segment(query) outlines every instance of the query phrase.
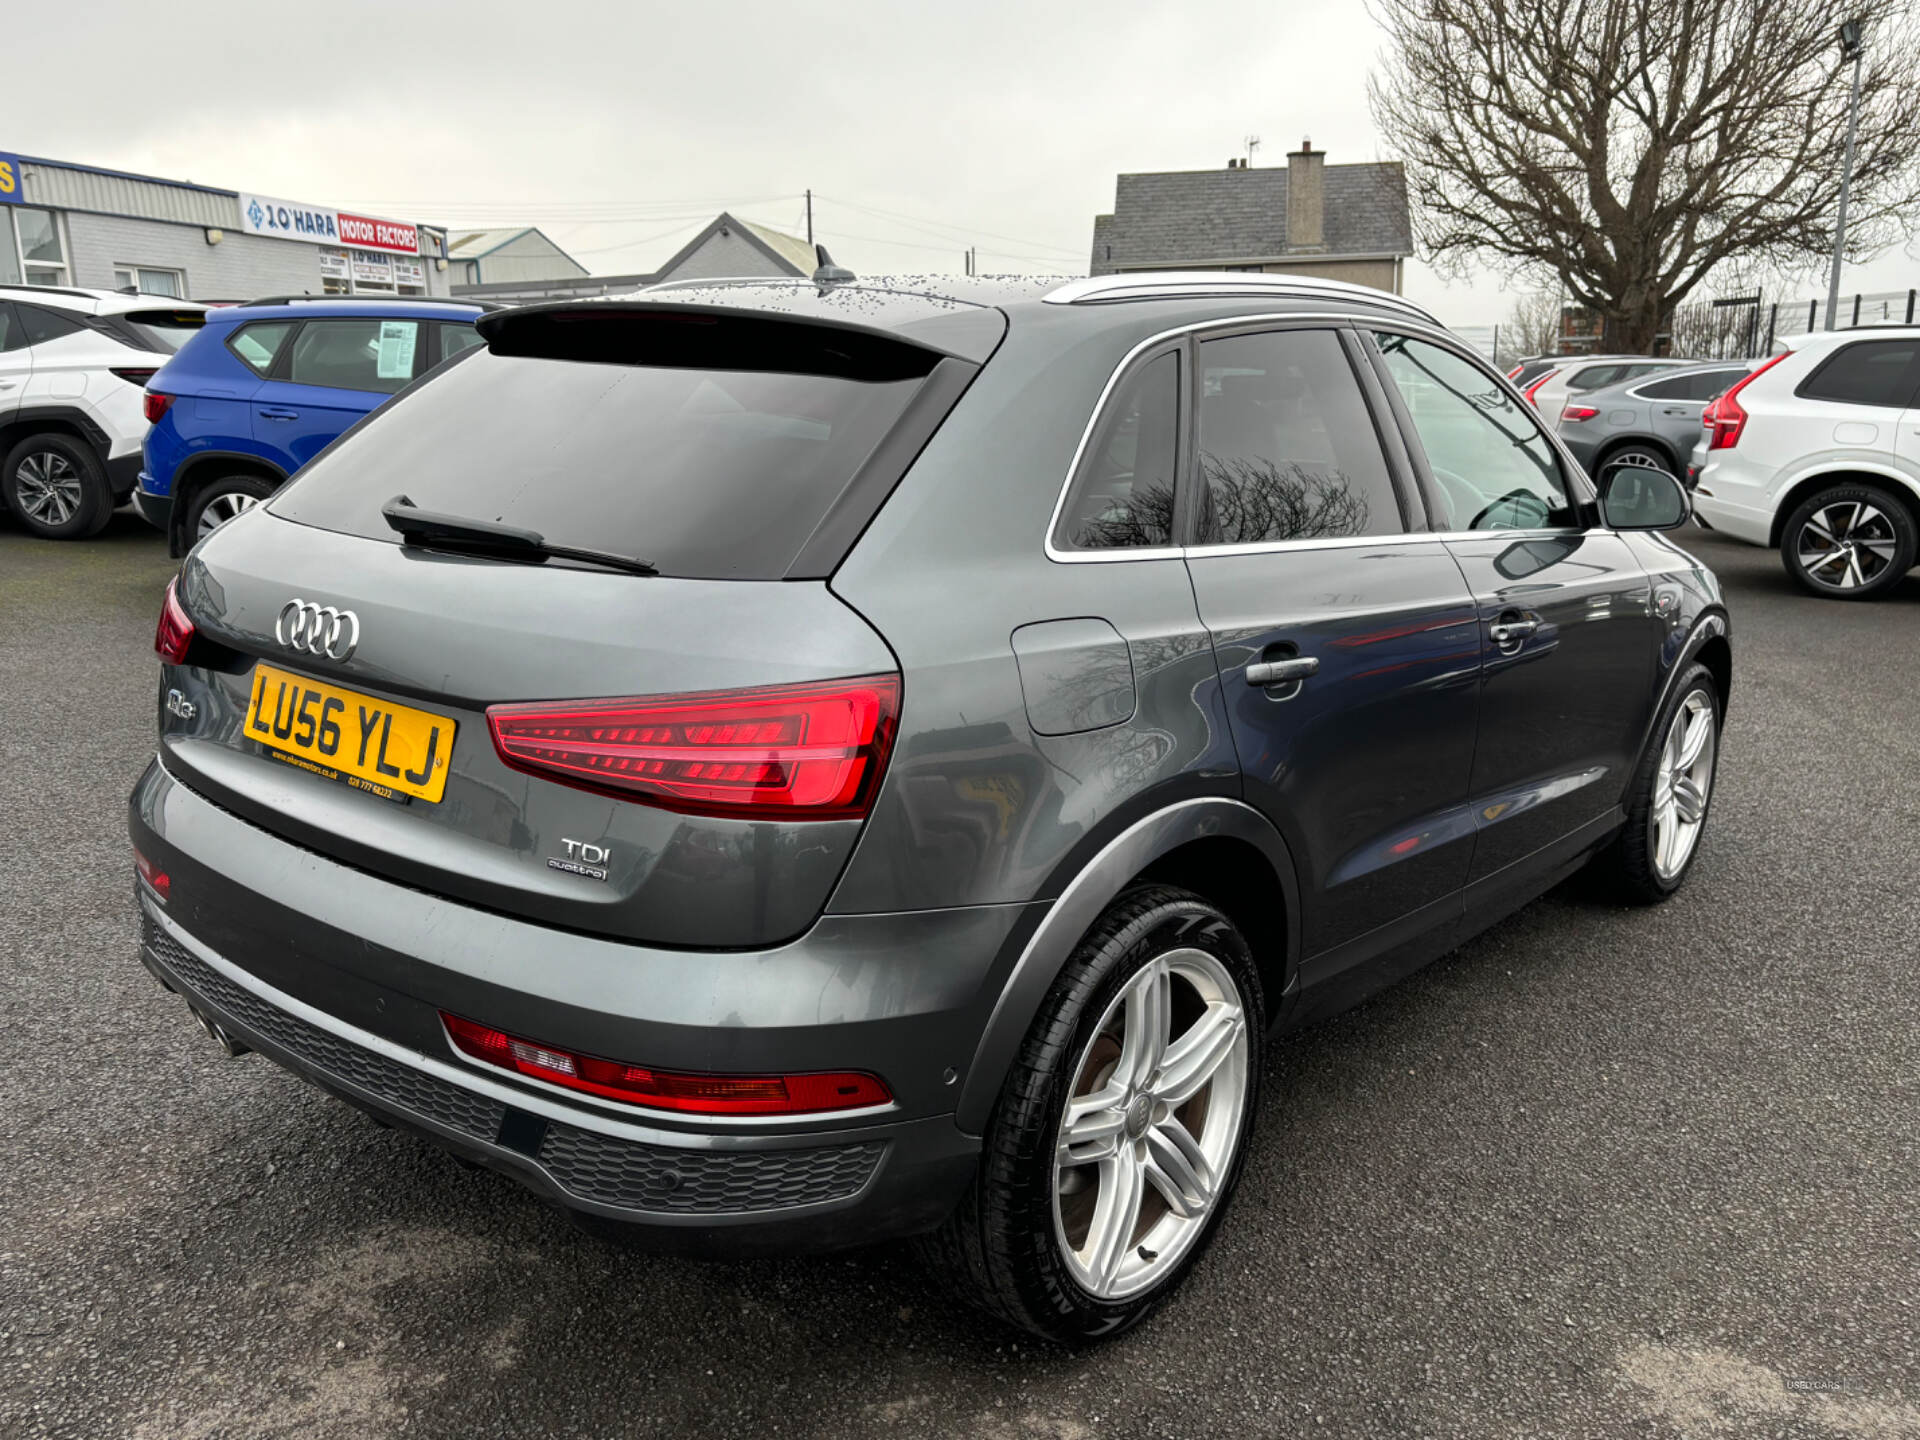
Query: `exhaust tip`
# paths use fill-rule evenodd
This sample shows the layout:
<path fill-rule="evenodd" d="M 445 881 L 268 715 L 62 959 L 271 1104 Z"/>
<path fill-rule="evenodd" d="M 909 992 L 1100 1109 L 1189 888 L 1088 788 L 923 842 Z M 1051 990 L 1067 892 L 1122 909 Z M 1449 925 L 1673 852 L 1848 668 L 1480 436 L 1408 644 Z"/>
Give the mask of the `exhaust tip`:
<path fill-rule="evenodd" d="M 251 1053 L 251 1048 L 239 1040 L 208 1016 L 189 1006 L 190 1011 L 208 1034 L 229 1058 L 236 1058 Z"/>

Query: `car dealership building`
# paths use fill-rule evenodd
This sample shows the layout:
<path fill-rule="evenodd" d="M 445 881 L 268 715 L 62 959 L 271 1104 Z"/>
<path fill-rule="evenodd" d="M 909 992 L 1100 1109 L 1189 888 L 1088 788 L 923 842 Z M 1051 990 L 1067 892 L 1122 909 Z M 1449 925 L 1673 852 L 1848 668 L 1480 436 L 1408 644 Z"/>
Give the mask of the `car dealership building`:
<path fill-rule="evenodd" d="M 362 215 L 324 204 L 284 199 L 0 151 L 0 283 L 138 290 L 196 300 L 242 300 L 277 294 L 335 293 L 441 297 L 449 293 L 445 228 L 384 217 Z"/>

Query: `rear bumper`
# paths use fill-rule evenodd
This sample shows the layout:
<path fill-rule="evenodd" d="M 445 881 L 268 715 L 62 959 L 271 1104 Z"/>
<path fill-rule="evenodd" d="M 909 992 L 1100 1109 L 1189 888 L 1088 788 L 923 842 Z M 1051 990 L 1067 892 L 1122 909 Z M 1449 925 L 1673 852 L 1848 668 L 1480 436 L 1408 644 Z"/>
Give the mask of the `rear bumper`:
<path fill-rule="evenodd" d="M 1023 935 L 1019 905 L 927 914 L 829 917 L 803 938 L 768 953 L 667 952 L 561 932 L 439 900 L 298 849 L 199 798 L 155 762 L 132 796 L 133 842 L 170 877 L 166 901 L 141 886 L 142 960 L 166 985 L 248 1046 L 343 1098 L 575 1209 L 631 1223 L 664 1246 L 722 1254 L 833 1248 L 931 1229 L 951 1211 L 974 1172 L 980 1140 L 959 1131 L 950 1112 L 996 990 L 1000 955 Z M 897 1102 L 884 1110 L 782 1121 L 700 1120 L 603 1105 L 464 1060 L 445 1042 L 440 1009 L 575 1049 L 674 1068 L 725 1071 L 870 1070 L 888 1080 Z M 749 972 L 756 995 L 750 1007 L 727 997 L 729 974 Z M 655 984 L 668 960 L 683 981 Z"/>
<path fill-rule="evenodd" d="M 127 497 L 135 491 L 140 478 L 142 455 L 140 450 L 136 448 L 121 455 L 108 458 L 105 463 L 109 486 L 118 503 L 125 503 Z"/>
<path fill-rule="evenodd" d="M 1715 480 L 1710 471 L 1704 471 L 1696 480 L 1693 496 L 1693 507 L 1696 515 L 1711 529 L 1755 545 L 1766 546 L 1771 542 L 1772 513 L 1770 509 L 1756 509 L 1743 505 L 1730 503 L 1715 492 Z"/>
<path fill-rule="evenodd" d="M 148 478 L 143 473 L 140 486 L 133 491 L 132 500 L 136 513 L 164 534 L 169 532 L 174 505 L 172 495 L 157 495 L 149 492 L 145 484 Z"/>

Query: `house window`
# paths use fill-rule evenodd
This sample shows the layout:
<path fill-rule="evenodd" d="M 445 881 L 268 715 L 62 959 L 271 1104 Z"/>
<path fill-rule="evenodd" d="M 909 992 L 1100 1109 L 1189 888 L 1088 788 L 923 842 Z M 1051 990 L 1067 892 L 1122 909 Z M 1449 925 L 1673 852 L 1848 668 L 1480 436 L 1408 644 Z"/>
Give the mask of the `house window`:
<path fill-rule="evenodd" d="M 178 270 L 132 265 L 116 265 L 114 272 L 115 289 L 131 290 L 140 294 L 186 298 L 187 293 L 184 273 Z"/>
<path fill-rule="evenodd" d="M 0 282 L 23 279 L 27 285 L 61 286 L 68 283 L 67 264 L 58 216 L 51 211 L 21 207 L 9 207 L 0 214 Z"/>

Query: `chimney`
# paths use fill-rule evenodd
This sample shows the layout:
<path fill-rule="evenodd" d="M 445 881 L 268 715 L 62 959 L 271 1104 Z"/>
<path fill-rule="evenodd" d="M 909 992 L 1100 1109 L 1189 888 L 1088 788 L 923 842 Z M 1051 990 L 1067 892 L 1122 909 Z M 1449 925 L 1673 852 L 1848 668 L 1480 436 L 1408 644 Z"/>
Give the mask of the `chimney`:
<path fill-rule="evenodd" d="M 1324 250 L 1324 192 L 1323 177 L 1324 153 L 1313 150 L 1310 139 L 1303 139 L 1302 149 L 1287 156 L 1287 250 L 1292 251 Z"/>

